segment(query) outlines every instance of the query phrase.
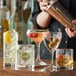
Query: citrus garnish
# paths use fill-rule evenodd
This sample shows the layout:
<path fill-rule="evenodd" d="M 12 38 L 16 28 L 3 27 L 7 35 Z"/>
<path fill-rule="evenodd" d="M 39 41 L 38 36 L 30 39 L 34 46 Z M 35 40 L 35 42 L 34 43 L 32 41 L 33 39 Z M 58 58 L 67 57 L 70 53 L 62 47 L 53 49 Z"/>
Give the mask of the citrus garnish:
<path fill-rule="evenodd" d="M 11 44 L 11 32 L 9 31 L 8 30 L 5 34 L 5 39 L 6 43 Z"/>
<path fill-rule="evenodd" d="M 21 56 L 21 58 L 25 61 L 29 59 L 30 58 L 30 54 L 26 52 L 23 52 Z"/>

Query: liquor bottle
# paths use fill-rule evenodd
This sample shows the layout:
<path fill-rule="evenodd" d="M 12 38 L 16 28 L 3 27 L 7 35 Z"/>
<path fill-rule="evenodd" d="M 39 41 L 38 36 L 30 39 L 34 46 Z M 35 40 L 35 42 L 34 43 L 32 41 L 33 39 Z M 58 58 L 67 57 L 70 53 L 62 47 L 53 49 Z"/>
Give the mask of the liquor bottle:
<path fill-rule="evenodd" d="M 23 18 L 25 25 L 25 31 L 27 32 L 28 29 L 33 29 L 32 17 L 31 13 L 32 13 L 34 8 L 33 7 L 34 0 L 23 0 L 22 3 L 22 12 L 23 10 L 22 14 L 23 12 L 22 16 L 23 14 Z M 25 34 L 26 38 L 26 42 L 27 44 L 31 44 L 31 40 L 26 36 L 26 32 Z"/>
<path fill-rule="evenodd" d="M 22 18 L 22 9 L 21 0 L 17 0 L 16 5 L 16 10 L 15 14 L 14 19 L 15 28 L 18 33 L 18 44 L 23 44 L 24 42 L 24 22 Z"/>
<path fill-rule="evenodd" d="M 6 0 L 0 0 L 0 48 L 3 48 L 3 32 L 4 32 L 10 29 L 9 26 L 10 28 L 10 12 L 6 4 Z"/>
<path fill-rule="evenodd" d="M 23 18 L 25 22 L 25 24 L 28 20 L 30 16 L 31 11 L 31 7 L 32 7 L 30 4 L 30 0 L 26 0 L 26 1 L 21 2 L 25 4 L 22 5 L 25 5 L 21 7 L 23 7 Z"/>
<path fill-rule="evenodd" d="M 58 0 L 52 0 L 48 6 L 46 7 L 48 7 L 47 12 L 51 15 L 57 20 L 65 27 L 67 27 L 73 30 L 76 30 L 76 25 L 74 24 L 72 24 L 72 20 L 74 19 L 66 9 L 60 4 Z"/>

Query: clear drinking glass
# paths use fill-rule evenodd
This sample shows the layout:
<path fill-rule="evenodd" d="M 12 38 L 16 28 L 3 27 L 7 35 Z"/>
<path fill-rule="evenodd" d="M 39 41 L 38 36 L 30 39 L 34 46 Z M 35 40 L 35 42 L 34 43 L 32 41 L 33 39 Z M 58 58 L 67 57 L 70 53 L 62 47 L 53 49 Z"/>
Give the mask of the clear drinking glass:
<path fill-rule="evenodd" d="M 34 45 L 30 44 L 25 44 L 23 45 L 19 45 L 19 49 L 17 53 L 17 69 L 20 70 L 20 69 L 23 70 L 21 69 L 33 70 L 34 69 L 35 61 L 35 50 Z"/>
<path fill-rule="evenodd" d="M 57 71 L 57 68 L 54 64 L 54 53 L 55 51 L 58 47 L 61 41 L 62 35 L 62 33 L 60 32 L 50 32 L 50 34 L 45 37 L 44 38 L 44 43 L 51 55 L 51 61 L 50 65 L 46 68 L 48 70 L 49 68 L 51 72 L 56 71 Z"/>
<path fill-rule="evenodd" d="M 57 49 L 56 52 L 56 62 L 57 68 L 64 69 L 73 70 L 73 49 Z"/>
<path fill-rule="evenodd" d="M 7 31 L 3 33 L 3 69 L 12 69 L 16 70 L 17 68 L 16 69 L 17 63 L 17 58 L 16 60 L 17 55 L 18 45 L 18 33 L 14 30 L 10 30 L 12 31 Z"/>

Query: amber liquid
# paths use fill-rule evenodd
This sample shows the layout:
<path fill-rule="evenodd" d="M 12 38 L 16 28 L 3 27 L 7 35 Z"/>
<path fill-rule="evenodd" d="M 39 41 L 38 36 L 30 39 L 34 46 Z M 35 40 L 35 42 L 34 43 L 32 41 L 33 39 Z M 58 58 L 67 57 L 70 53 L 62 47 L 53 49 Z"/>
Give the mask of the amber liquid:
<path fill-rule="evenodd" d="M 31 12 L 31 8 L 28 8 L 24 10 L 23 13 L 23 18 L 25 22 L 25 24 L 28 20 Z"/>
<path fill-rule="evenodd" d="M 72 67 L 73 69 L 73 58 L 71 56 L 67 55 L 57 55 L 56 61 L 58 69 L 59 68 L 64 68 L 62 69 L 67 68 L 71 68 Z"/>
<path fill-rule="evenodd" d="M 1 19 L 1 26 L 0 30 L 1 28 L 0 33 L 0 48 L 3 48 L 3 32 L 5 32 L 9 30 L 10 24 L 10 20 L 5 19 Z"/>
<path fill-rule="evenodd" d="M 41 32 L 33 32 L 32 34 L 34 35 L 29 38 L 32 40 L 37 44 L 39 44 L 43 39 L 43 33 Z M 35 35 L 36 34 L 38 35 Z"/>

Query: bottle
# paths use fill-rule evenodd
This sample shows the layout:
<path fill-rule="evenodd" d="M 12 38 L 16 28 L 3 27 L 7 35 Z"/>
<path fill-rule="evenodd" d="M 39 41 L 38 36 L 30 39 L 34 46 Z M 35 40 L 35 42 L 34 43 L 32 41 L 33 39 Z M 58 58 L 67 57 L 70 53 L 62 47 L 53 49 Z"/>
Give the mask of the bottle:
<path fill-rule="evenodd" d="M 74 24 L 72 24 L 72 20 L 74 19 L 64 7 L 60 4 L 58 0 L 52 0 L 48 6 L 47 5 L 48 9 L 46 11 L 51 15 L 57 20 L 65 27 L 67 27 L 73 30 L 76 30 L 76 25 Z"/>
<path fill-rule="evenodd" d="M 23 1 L 23 3 L 25 2 L 25 4 L 23 4 L 25 6 L 22 6 L 23 8 L 22 7 L 23 11 L 23 18 L 25 23 L 27 23 L 28 20 L 30 16 L 31 11 L 31 7 L 32 7 L 30 4 L 30 0 L 26 0 L 26 1 Z"/>
<path fill-rule="evenodd" d="M 8 31 L 10 28 L 10 12 L 6 4 L 6 0 L 0 0 L 0 48 L 3 48 L 3 32 Z"/>
<path fill-rule="evenodd" d="M 22 7 L 20 2 L 22 1 L 20 0 L 18 0 L 16 3 L 16 10 L 14 18 L 15 29 L 18 33 L 18 44 L 23 44 L 24 42 L 24 23 L 22 17 L 22 8 L 20 7 Z"/>
<path fill-rule="evenodd" d="M 22 5 L 22 9 L 23 13 L 22 11 L 23 15 L 23 19 L 25 24 L 25 31 L 27 32 L 28 29 L 33 29 L 32 17 L 31 13 L 33 12 L 33 5 L 34 1 L 32 0 L 23 0 Z M 26 43 L 29 44 L 31 44 L 31 41 L 27 36 L 25 32 L 26 39 Z"/>

